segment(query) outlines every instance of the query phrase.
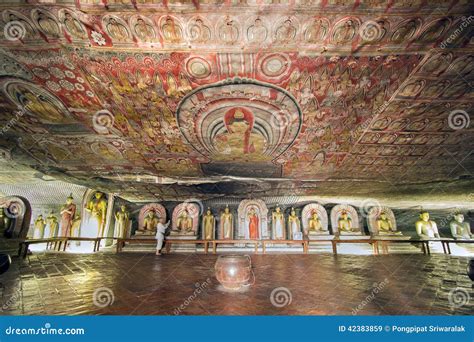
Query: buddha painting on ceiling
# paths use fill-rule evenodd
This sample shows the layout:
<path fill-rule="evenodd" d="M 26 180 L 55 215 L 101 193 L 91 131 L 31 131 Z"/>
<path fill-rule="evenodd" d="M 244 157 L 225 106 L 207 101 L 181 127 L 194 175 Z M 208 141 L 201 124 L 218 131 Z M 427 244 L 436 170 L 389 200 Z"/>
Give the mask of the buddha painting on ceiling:
<path fill-rule="evenodd" d="M 223 119 L 225 130 L 216 136 L 214 141 L 217 151 L 216 160 L 236 160 L 249 161 L 264 160 L 264 152 L 266 145 L 265 138 L 254 130 L 254 123 L 255 119 L 253 114 L 249 109 L 242 107 L 238 107 L 230 109 L 226 112 Z"/>
<path fill-rule="evenodd" d="M 5 86 L 5 90 L 10 99 L 20 108 L 24 108 L 26 113 L 45 123 L 52 123 L 54 124 L 70 122 L 67 117 L 65 106 L 57 99 L 46 91 L 28 83 L 19 81 L 9 83 Z"/>

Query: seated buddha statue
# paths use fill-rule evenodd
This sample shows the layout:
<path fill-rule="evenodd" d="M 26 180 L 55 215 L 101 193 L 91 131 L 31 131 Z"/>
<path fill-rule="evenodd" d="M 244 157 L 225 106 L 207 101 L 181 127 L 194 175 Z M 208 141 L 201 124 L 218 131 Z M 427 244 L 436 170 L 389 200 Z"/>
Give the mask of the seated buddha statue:
<path fill-rule="evenodd" d="M 187 210 L 186 209 L 182 211 L 178 217 L 176 226 L 178 231 L 184 232 L 188 232 L 192 231 L 193 221 Z"/>
<path fill-rule="evenodd" d="M 352 224 L 352 219 L 349 217 L 347 212 L 346 211 L 342 211 L 340 218 L 338 220 L 338 231 L 343 234 L 344 233 L 350 233 L 354 231 Z"/>
<path fill-rule="evenodd" d="M 419 237 L 423 239 L 438 238 L 440 238 L 436 222 L 430 220 L 430 216 L 428 212 L 426 211 L 422 211 L 419 216 L 420 218 L 416 223 L 416 231 Z"/>
<path fill-rule="evenodd" d="M 383 235 L 401 235 L 402 233 L 398 231 L 395 230 L 390 219 L 388 218 L 386 213 L 382 211 L 376 221 L 376 225 L 378 232 L 378 234 Z"/>
<path fill-rule="evenodd" d="M 311 216 L 308 221 L 308 226 L 309 232 L 315 231 L 314 232 L 322 231 L 322 225 L 321 223 L 318 215 L 317 212 L 313 212 Z"/>
<path fill-rule="evenodd" d="M 158 218 L 155 213 L 154 211 L 149 211 L 145 217 L 143 221 L 143 225 L 141 228 L 142 231 L 151 232 L 152 232 L 156 231 L 156 227 L 158 223 Z"/>
<path fill-rule="evenodd" d="M 453 238 L 458 239 L 474 239 L 474 234 L 471 233 L 471 230 L 470 225 L 468 222 L 464 222 L 464 215 L 460 213 L 456 213 L 453 219 L 450 223 L 450 228 Z"/>
<path fill-rule="evenodd" d="M 1 207 L 0 208 L 0 238 L 4 236 L 4 234 L 10 227 L 11 220 L 10 219 L 6 214 L 6 209 Z"/>

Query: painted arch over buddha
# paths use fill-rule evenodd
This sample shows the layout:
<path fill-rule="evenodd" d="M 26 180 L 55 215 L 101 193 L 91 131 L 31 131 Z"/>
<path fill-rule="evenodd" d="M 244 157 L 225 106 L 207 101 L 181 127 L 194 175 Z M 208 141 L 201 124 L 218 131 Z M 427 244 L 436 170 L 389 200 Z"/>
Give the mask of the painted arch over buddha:
<path fill-rule="evenodd" d="M 181 132 L 189 144 L 202 155 L 207 162 L 203 168 L 204 173 L 225 173 L 231 169 L 234 175 L 236 170 L 244 176 L 246 164 L 261 167 L 264 174 L 270 173 L 274 174 L 275 170 L 281 170 L 280 165 L 285 161 L 279 158 L 294 142 L 301 128 L 302 122 L 302 112 L 293 96 L 283 89 L 272 85 L 248 79 L 233 78 L 234 79 L 198 88 L 183 98 L 177 109 L 177 121 Z M 249 173 L 255 174 L 255 170 L 248 168 Z"/>

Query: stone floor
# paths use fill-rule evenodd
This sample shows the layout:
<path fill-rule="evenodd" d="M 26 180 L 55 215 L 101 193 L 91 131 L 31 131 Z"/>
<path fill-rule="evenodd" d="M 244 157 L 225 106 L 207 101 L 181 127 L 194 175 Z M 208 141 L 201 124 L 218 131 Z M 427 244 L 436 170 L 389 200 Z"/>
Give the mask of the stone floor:
<path fill-rule="evenodd" d="M 73 254 L 47 253 L 31 255 L 23 261 L 17 258 L 9 271 L 0 277 L 2 302 L 1 315 L 66 315 L 89 314 L 156 315 L 335 315 L 339 314 L 380 315 L 395 315 L 428 314 L 433 315 L 474 314 L 474 284 L 466 275 L 467 258 L 441 255 L 396 255 L 374 256 L 278 254 L 252 255 L 256 283 L 243 293 L 223 293 L 214 277 L 213 269 L 217 256 L 200 254 L 171 254 L 160 257 L 149 254 Z"/>

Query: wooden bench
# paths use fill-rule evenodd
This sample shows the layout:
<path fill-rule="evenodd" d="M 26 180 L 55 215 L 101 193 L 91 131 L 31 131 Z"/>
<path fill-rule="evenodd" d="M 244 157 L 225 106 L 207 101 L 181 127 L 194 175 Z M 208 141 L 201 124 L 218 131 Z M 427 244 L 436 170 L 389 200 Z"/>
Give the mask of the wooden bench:
<path fill-rule="evenodd" d="M 217 250 L 217 245 L 220 244 L 254 244 L 254 252 L 258 254 L 258 246 L 261 240 L 250 240 L 252 239 L 244 240 L 232 240 L 228 239 L 230 240 L 206 240 L 213 244 L 213 254 L 216 254 Z"/>
<path fill-rule="evenodd" d="M 333 248 L 333 254 L 334 252 L 334 245 L 332 244 L 332 240 L 334 239 L 330 238 L 332 239 L 312 239 L 306 240 L 307 242 L 307 247 L 309 251 L 309 248 L 310 244 L 314 242 L 315 243 L 322 243 L 320 242 L 327 243 L 331 243 L 331 244 Z M 336 251 L 337 253 L 337 250 Z"/>
<path fill-rule="evenodd" d="M 332 242 L 333 252 L 334 255 L 337 255 L 337 244 L 344 243 L 368 243 L 372 245 L 374 254 L 377 255 L 379 254 L 378 247 L 378 240 L 368 239 L 345 239 L 335 238 L 329 241 L 331 241 Z"/>
<path fill-rule="evenodd" d="M 203 244 L 204 246 L 204 250 L 205 254 L 208 254 L 208 250 L 209 244 L 214 240 L 190 240 L 170 239 L 165 239 L 165 250 L 167 254 L 170 253 L 171 245 L 174 244 Z"/>
<path fill-rule="evenodd" d="M 61 239 L 63 239 L 64 245 L 62 250 L 65 252 L 69 241 L 83 241 L 94 242 L 93 251 L 94 252 L 95 252 L 99 251 L 100 243 L 100 242 L 102 238 L 100 237 L 93 238 L 85 237 L 65 237 Z M 59 247 L 59 251 L 61 248 L 62 247 Z"/>
<path fill-rule="evenodd" d="M 269 244 L 295 244 L 302 245 L 303 249 L 303 253 L 307 254 L 308 252 L 308 245 L 307 240 L 262 240 L 262 251 L 264 255 L 266 252 L 266 245 Z"/>
<path fill-rule="evenodd" d="M 154 238 L 117 238 L 116 251 L 118 254 L 122 251 L 125 243 L 134 244 L 151 244 L 156 245 L 158 241 Z M 171 245 L 174 244 L 204 244 L 204 248 L 206 255 L 208 252 L 208 247 L 212 240 L 188 240 L 168 239 L 164 239 L 164 246 L 166 253 L 170 253 Z"/>
<path fill-rule="evenodd" d="M 123 249 L 125 243 L 134 244 L 152 244 L 156 245 L 158 241 L 154 238 L 127 238 L 119 238 L 117 239 L 116 248 L 116 253 L 120 253 Z"/>
<path fill-rule="evenodd" d="M 30 244 L 47 244 L 47 248 L 50 244 L 54 244 L 53 246 L 53 250 L 57 250 L 60 251 L 62 242 L 64 242 L 65 238 L 59 237 L 61 238 L 57 238 L 35 239 L 26 239 L 22 241 L 19 242 L 18 256 L 21 257 L 26 258 Z"/>
<path fill-rule="evenodd" d="M 388 245 L 392 243 L 419 243 L 423 246 L 422 247 L 423 254 L 427 254 L 430 255 L 430 251 L 429 244 L 430 241 L 440 241 L 438 240 L 424 240 L 419 239 L 415 240 L 411 239 L 410 240 L 396 239 L 377 239 L 378 243 L 381 245 L 382 253 L 383 254 L 388 254 Z"/>
<path fill-rule="evenodd" d="M 451 254 L 450 244 L 453 243 L 457 244 L 462 243 L 460 244 L 465 243 L 470 244 L 474 243 L 474 240 L 464 240 L 446 239 L 440 239 L 438 240 L 431 240 L 434 241 L 439 241 L 442 243 L 444 252 L 446 254 Z"/>
<path fill-rule="evenodd" d="M 65 238 L 61 237 L 56 237 L 58 238 L 36 239 L 28 239 L 21 241 L 20 242 L 18 246 L 18 256 L 25 258 L 28 253 L 28 248 L 32 245 L 36 244 L 45 243 L 47 249 L 52 243 L 53 245 L 53 250 L 61 251 L 61 245 L 63 242 Z"/>

